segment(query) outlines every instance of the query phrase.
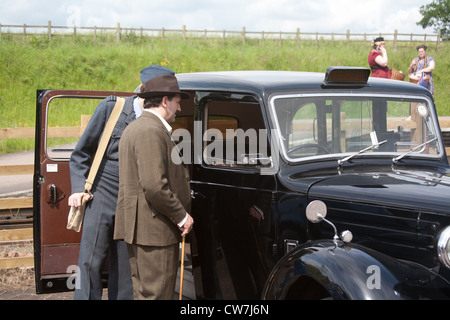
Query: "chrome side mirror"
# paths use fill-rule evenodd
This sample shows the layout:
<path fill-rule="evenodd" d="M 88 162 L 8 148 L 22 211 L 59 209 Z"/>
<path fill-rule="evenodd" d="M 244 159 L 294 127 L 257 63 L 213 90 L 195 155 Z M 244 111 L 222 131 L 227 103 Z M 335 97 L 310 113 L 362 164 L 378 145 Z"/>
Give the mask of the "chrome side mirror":
<path fill-rule="evenodd" d="M 327 214 L 327 209 L 326 204 L 322 201 L 318 200 L 314 200 L 307 205 L 306 212 L 306 216 L 309 221 L 313 223 L 318 223 L 324 221 L 333 227 L 334 231 L 334 235 L 333 240 L 336 241 L 340 239 L 345 242 L 351 242 L 353 236 L 351 232 L 347 230 L 344 231 L 338 236 L 337 230 L 333 223 L 326 219 L 325 218 Z"/>
<path fill-rule="evenodd" d="M 324 202 L 319 200 L 315 200 L 311 202 L 307 205 L 306 212 L 306 216 L 309 221 L 313 223 L 318 223 L 325 219 L 325 218 L 327 214 L 327 208 Z"/>

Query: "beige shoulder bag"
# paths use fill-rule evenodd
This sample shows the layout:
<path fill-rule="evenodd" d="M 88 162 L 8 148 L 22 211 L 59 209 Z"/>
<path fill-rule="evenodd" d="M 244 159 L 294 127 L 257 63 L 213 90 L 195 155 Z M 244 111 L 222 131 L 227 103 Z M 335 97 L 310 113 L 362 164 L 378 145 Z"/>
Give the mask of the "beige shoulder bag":
<path fill-rule="evenodd" d="M 68 217 L 67 229 L 73 230 L 79 232 L 81 228 L 83 222 L 86 205 L 87 200 L 86 199 L 88 195 L 93 196 L 90 191 L 100 164 L 101 162 L 108 143 L 111 136 L 112 131 L 122 111 L 124 105 L 125 99 L 118 97 L 114 108 L 110 116 L 106 125 L 91 167 L 88 178 L 85 184 L 85 191 L 82 200 L 82 204 L 80 208 L 76 207 L 71 207 Z"/>

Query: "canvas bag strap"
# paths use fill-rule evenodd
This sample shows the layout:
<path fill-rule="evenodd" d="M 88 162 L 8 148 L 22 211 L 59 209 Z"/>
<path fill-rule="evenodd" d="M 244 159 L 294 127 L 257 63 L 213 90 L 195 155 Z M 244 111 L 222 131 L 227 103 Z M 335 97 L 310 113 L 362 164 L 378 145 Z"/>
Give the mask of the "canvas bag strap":
<path fill-rule="evenodd" d="M 113 130 L 122 111 L 126 99 L 117 96 L 117 100 L 114 108 L 110 116 L 106 125 L 101 139 L 92 164 L 85 186 L 85 190 L 89 193 L 93 183 L 104 154 Z"/>

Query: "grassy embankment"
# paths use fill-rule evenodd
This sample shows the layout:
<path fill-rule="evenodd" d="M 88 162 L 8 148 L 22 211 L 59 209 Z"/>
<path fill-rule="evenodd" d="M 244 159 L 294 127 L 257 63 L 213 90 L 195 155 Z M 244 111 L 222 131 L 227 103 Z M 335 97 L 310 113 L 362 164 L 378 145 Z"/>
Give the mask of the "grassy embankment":
<path fill-rule="evenodd" d="M 139 71 L 150 64 L 161 64 L 169 67 L 178 73 L 201 71 L 234 70 L 283 70 L 324 72 L 328 66 L 337 65 L 368 67 L 367 56 L 371 48 L 365 45 L 323 41 L 317 46 L 312 42 L 285 42 L 280 46 L 278 41 L 248 41 L 244 44 L 240 41 L 213 41 L 153 40 L 122 40 L 120 44 L 110 41 L 94 43 L 89 39 L 57 38 L 49 42 L 44 38 L 12 39 L 4 35 L 0 40 L 0 128 L 33 127 L 35 123 L 35 111 L 36 89 L 75 89 L 133 91 L 139 82 Z M 432 44 L 427 53 L 435 58 L 437 66 L 434 73 L 435 95 L 439 116 L 450 116 L 450 97 L 449 86 L 450 78 L 449 43 L 444 43 L 438 51 Z M 389 66 L 406 73 L 412 58 L 416 56 L 415 47 L 402 47 L 394 51 L 388 42 Z M 9 139 L 0 141 L 0 154 L 15 152 L 34 148 L 34 139 Z M 60 126 L 76 126 L 62 116 Z"/>

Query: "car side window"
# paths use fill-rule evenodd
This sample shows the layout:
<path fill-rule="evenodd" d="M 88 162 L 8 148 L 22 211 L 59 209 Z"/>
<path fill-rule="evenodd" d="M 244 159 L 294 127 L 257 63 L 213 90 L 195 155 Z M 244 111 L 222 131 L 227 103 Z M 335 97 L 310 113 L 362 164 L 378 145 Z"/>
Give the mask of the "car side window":
<path fill-rule="evenodd" d="M 75 145 L 79 139 L 90 119 L 92 114 L 100 100 L 98 99 L 79 99 L 71 97 L 57 97 L 50 101 L 47 109 L 46 146 L 46 153 L 49 158 L 53 160 L 69 160 L 71 154 Z"/>
<path fill-rule="evenodd" d="M 209 101 L 206 106 L 206 115 L 203 139 L 204 143 L 203 148 L 203 156 L 204 162 L 208 165 L 220 167 L 244 168 L 261 166 L 260 159 L 268 157 L 269 154 L 268 149 L 267 136 L 260 106 L 258 103 L 252 103 L 236 101 Z"/>

